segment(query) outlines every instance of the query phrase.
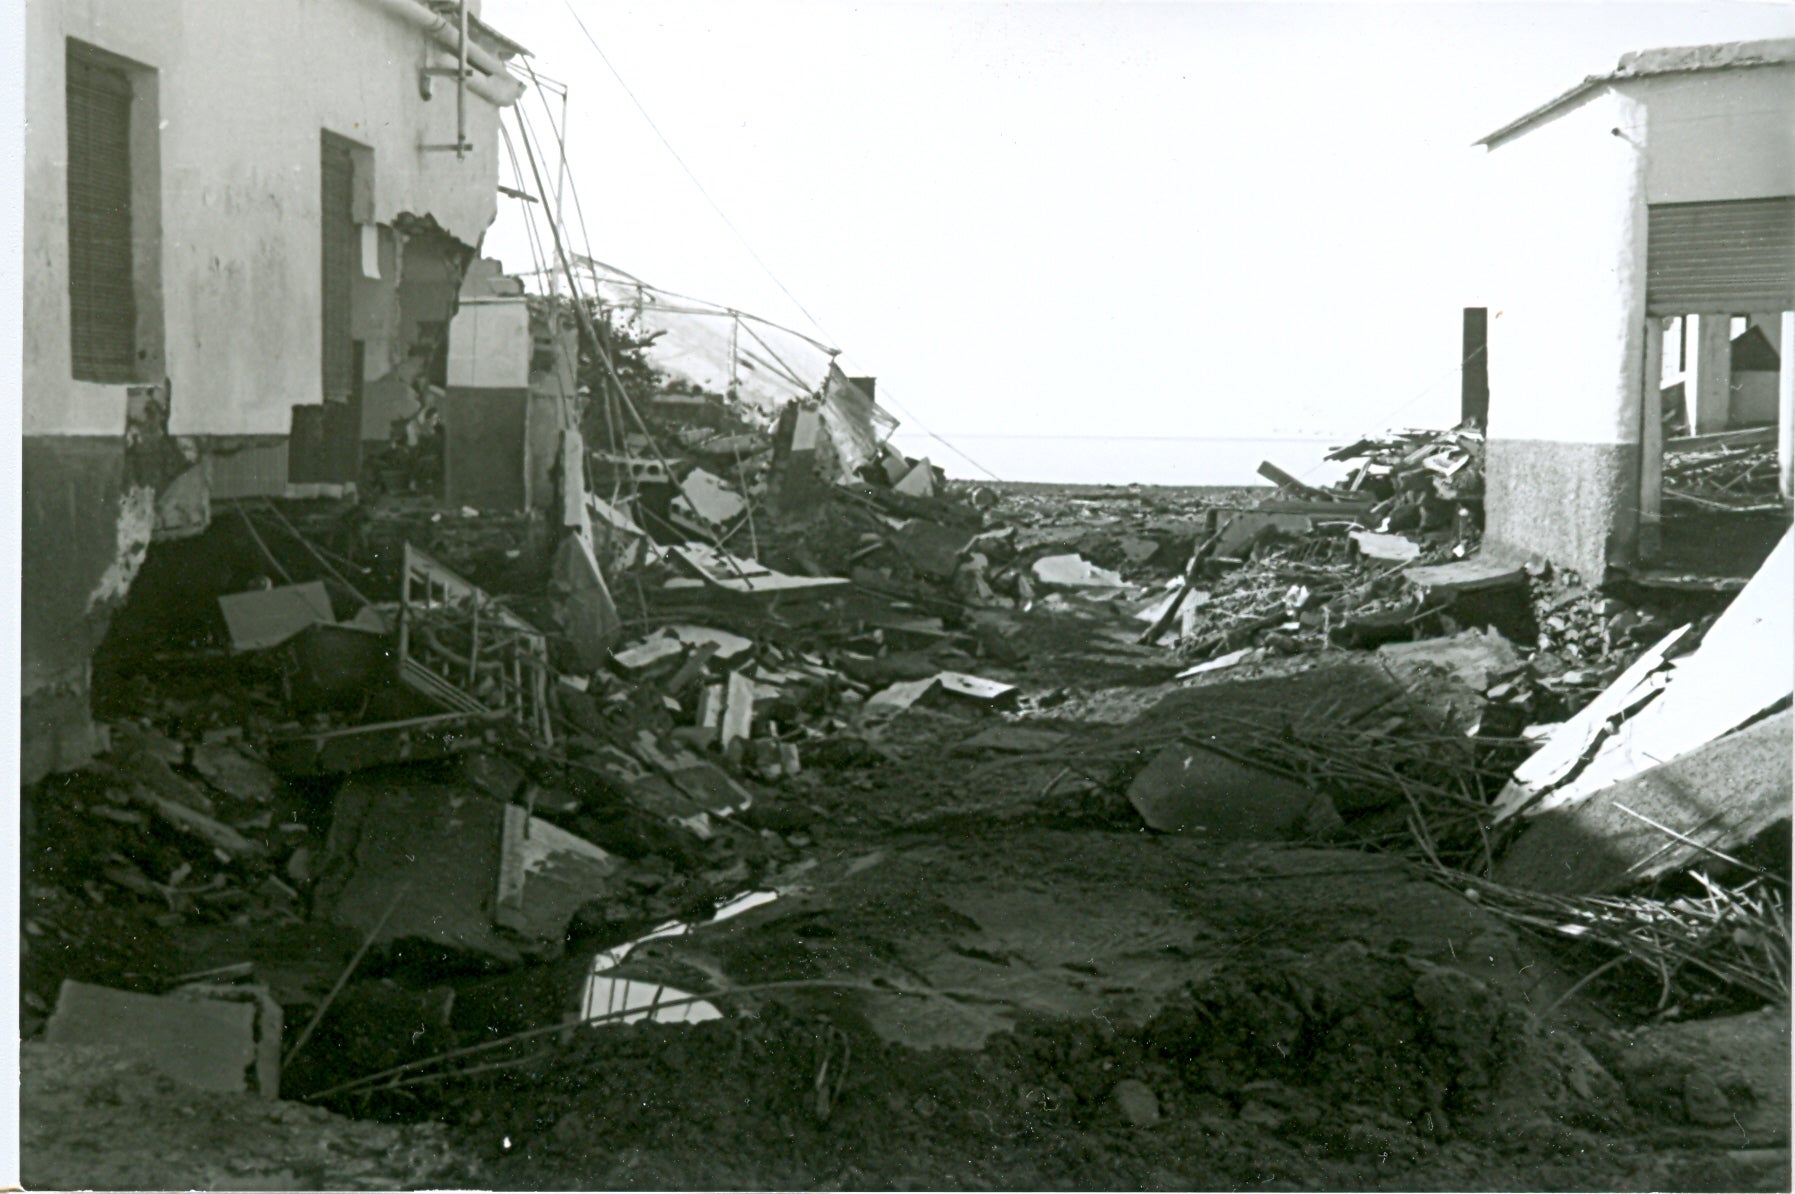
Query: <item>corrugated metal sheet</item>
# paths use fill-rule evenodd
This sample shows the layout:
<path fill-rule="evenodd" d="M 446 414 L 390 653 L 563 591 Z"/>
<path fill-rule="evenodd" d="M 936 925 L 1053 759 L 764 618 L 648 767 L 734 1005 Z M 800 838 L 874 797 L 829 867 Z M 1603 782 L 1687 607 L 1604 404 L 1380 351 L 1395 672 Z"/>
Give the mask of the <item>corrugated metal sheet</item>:
<path fill-rule="evenodd" d="M 1649 208 L 1647 302 L 1650 315 L 1735 314 L 1795 307 L 1795 195 L 1753 200 L 1656 205 Z"/>
<path fill-rule="evenodd" d="M 126 382 L 135 378 L 136 323 L 132 243 L 130 124 L 132 85 L 125 71 L 99 63 L 72 46 L 67 55 L 67 184 L 72 373 L 77 379 L 101 382 Z"/>

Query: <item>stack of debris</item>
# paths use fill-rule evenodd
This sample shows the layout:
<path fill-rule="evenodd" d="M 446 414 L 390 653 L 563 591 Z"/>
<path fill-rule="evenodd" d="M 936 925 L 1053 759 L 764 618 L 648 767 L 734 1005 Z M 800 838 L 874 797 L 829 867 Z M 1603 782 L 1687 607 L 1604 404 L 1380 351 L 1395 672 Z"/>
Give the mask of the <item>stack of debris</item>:
<path fill-rule="evenodd" d="M 1329 488 L 1310 487 L 1267 463 L 1260 472 L 1293 496 L 1317 502 L 1368 505 L 1362 514 L 1367 532 L 1410 536 L 1430 545 L 1459 545 L 1461 554 L 1473 545 L 1482 521 L 1484 434 L 1475 424 L 1465 424 L 1446 432 L 1412 430 L 1362 439 L 1331 451 L 1324 459 L 1329 462 L 1356 462 L 1348 478 Z"/>
<path fill-rule="evenodd" d="M 1663 469 L 1664 501 L 1699 508 L 1744 513 L 1783 511 L 1787 505 L 1779 493 L 1776 428 L 1767 427 L 1667 440 Z"/>

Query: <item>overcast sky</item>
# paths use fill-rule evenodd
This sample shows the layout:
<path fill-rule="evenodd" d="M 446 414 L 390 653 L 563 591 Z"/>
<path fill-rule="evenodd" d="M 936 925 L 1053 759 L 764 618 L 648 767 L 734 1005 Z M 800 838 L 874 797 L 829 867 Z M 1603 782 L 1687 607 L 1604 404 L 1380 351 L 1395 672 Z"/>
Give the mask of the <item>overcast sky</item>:
<path fill-rule="evenodd" d="M 1795 35 L 1795 9 L 1786 3 L 1464 4 L 793 2 L 789 0 L 485 0 L 485 19 L 532 50 L 535 68 L 571 86 L 570 167 L 596 256 L 652 282 L 812 330 L 842 349 L 849 371 L 878 375 L 881 400 L 1015 477 L 1064 470 L 1070 458 L 1084 479 L 1130 480 L 1145 467 L 1128 437 L 1344 435 L 1393 423 L 1448 424 L 1456 417 L 1460 308 L 1483 303 L 1478 264 L 1494 233 L 1479 197 L 1483 154 L 1471 142 L 1635 48 Z M 570 15 L 569 1 L 657 125 L 742 235 L 731 231 L 652 131 Z M 516 269 L 530 264 L 515 201 L 505 200 L 486 247 Z M 815 325 L 754 260 L 743 238 L 815 319 Z M 538 99 L 524 100 L 540 134 L 548 134 Z"/>

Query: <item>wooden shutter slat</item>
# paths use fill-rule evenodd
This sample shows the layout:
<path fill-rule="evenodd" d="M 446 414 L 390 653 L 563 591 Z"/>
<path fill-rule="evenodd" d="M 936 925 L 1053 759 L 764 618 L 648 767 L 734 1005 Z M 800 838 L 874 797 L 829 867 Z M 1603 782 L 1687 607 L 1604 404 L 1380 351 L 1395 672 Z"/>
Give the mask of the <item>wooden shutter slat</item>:
<path fill-rule="evenodd" d="M 131 83 L 124 71 L 93 62 L 71 49 L 68 59 L 67 102 L 68 145 L 67 172 L 71 362 L 75 378 L 106 382 L 133 381 L 136 367 L 136 320 L 132 241 L 132 176 L 130 146 Z"/>

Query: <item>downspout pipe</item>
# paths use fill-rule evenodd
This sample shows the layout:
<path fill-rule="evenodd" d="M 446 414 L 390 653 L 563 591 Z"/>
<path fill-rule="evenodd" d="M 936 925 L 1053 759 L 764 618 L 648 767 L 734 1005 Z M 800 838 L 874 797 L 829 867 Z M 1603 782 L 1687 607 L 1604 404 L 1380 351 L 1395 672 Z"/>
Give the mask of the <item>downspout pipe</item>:
<path fill-rule="evenodd" d="M 503 61 L 476 44 L 469 37 L 466 41 L 466 58 L 469 64 L 485 72 L 484 76 L 474 73 L 465 81 L 467 89 L 498 107 L 512 106 L 526 90 L 524 84 L 508 72 Z M 395 17 L 412 25 L 430 37 L 442 50 L 459 55 L 463 47 L 463 39 L 455 22 L 426 8 L 415 0 L 368 0 Z"/>

